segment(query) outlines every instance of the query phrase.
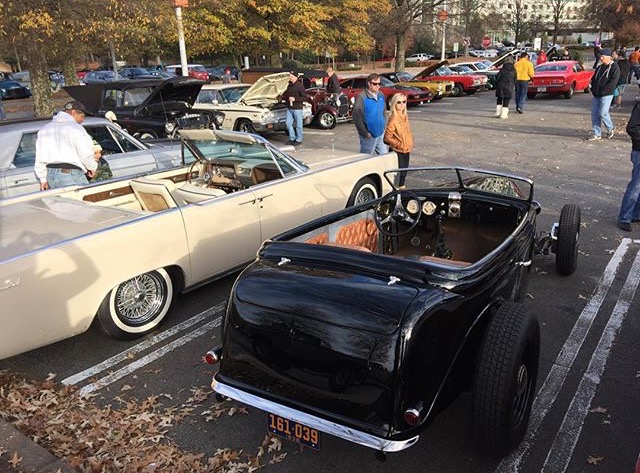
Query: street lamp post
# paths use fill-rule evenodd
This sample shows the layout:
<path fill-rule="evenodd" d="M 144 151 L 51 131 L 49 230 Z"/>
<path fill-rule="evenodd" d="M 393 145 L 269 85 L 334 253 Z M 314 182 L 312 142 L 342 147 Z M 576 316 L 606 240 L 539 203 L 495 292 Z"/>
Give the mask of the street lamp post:
<path fill-rule="evenodd" d="M 180 57 L 182 76 L 189 76 L 188 66 L 184 36 L 184 30 L 182 20 L 182 7 L 188 7 L 188 0 L 170 0 L 175 8 L 176 14 L 176 18 L 178 30 L 178 37 Z"/>

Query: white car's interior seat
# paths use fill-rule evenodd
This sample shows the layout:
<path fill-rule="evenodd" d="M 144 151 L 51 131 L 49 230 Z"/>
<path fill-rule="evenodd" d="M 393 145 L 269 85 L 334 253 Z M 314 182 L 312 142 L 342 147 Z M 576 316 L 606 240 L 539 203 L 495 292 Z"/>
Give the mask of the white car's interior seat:
<path fill-rule="evenodd" d="M 152 179 L 142 177 L 130 180 L 130 185 L 136 197 L 145 211 L 157 212 L 177 207 L 178 206 L 172 194 L 176 190 L 175 185 L 172 181 L 165 179 Z"/>
<path fill-rule="evenodd" d="M 266 182 L 273 180 L 281 179 L 282 177 L 280 172 L 274 164 L 261 164 L 253 167 L 251 171 L 251 180 L 254 185 L 260 184 Z"/>
<path fill-rule="evenodd" d="M 215 197 L 228 195 L 224 190 L 216 188 L 204 188 L 190 183 L 186 183 L 176 189 L 173 194 L 179 206 L 181 206 L 204 201 L 209 200 Z"/>

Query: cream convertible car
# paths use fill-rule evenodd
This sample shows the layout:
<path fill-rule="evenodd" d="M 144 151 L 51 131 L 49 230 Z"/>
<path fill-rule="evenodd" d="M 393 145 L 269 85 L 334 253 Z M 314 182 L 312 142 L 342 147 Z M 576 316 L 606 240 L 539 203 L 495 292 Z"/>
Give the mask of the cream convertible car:
<path fill-rule="evenodd" d="M 0 306 L 2 310 L 2 329 L 0 333 L 0 359 L 33 349 L 84 332 L 96 316 L 106 332 L 117 338 L 134 338 L 154 330 L 166 316 L 175 295 L 238 269 L 252 260 L 264 240 L 303 223 L 352 205 L 373 199 L 390 189 L 382 175 L 385 170 L 397 167 L 396 154 L 377 156 L 353 155 L 333 159 L 310 167 L 283 153 L 261 137 L 242 133 L 207 130 L 183 131 L 183 144 L 197 159 L 185 166 L 140 177 L 80 187 L 52 190 L 43 194 L 18 197 L 0 202 Z"/>

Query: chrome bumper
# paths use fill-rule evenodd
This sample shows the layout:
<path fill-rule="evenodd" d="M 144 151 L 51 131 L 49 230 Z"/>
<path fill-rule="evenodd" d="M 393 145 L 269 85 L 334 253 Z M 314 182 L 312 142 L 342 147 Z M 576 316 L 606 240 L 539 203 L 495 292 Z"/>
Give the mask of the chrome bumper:
<path fill-rule="evenodd" d="M 274 413 L 329 434 L 374 449 L 385 452 L 391 452 L 400 451 L 412 446 L 418 441 L 419 436 L 404 440 L 394 441 L 374 436 L 318 417 L 262 398 L 230 386 L 213 379 L 211 387 L 214 391 L 222 395 L 264 411 Z"/>

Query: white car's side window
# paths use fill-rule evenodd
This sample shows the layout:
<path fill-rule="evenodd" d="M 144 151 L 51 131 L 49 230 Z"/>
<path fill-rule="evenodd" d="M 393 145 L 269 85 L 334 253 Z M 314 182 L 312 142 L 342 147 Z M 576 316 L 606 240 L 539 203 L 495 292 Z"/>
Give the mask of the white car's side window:
<path fill-rule="evenodd" d="M 29 167 L 33 167 L 35 163 L 35 148 L 37 133 L 36 131 L 31 133 L 25 133 L 22 137 L 13 159 L 12 166 L 16 168 Z"/>
<path fill-rule="evenodd" d="M 98 143 L 102 148 L 102 154 L 103 156 L 122 153 L 124 151 L 105 126 L 86 126 L 85 128 L 94 141 Z"/>

